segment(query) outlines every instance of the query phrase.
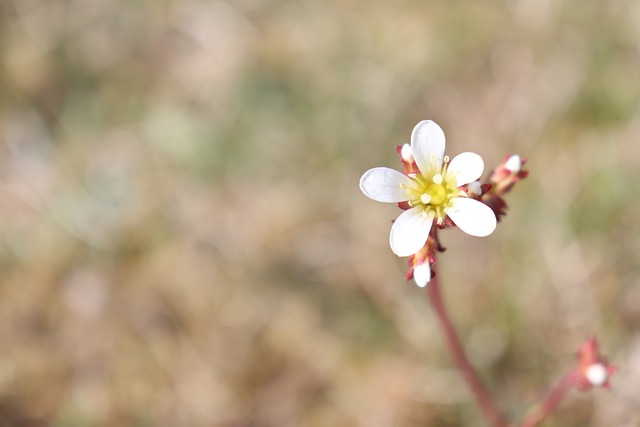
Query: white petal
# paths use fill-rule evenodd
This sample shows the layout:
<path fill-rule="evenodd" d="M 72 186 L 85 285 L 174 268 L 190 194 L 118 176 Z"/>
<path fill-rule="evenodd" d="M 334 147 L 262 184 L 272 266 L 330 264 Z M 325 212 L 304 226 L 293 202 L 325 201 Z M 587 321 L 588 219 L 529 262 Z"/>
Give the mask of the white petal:
<path fill-rule="evenodd" d="M 416 163 L 423 174 L 428 174 L 431 170 L 433 164 L 439 168 L 442 164 L 446 145 L 444 132 L 436 123 L 430 120 L 425 120 L 417 124 L 412 131 L 411 140 L 411 146 Z"/>
<path fill-rule="evenodd" d="M 364 173 L 360 180 L 360 190 L 368 197 L 377 201 L 390 203 L 406 201 L 409 199 L 410 188 L 414 185 L 412 180 L 400 172 L 389 168 L 381 167 L 371 169 Z"/>
<path fill-rule="evenodd" d="M 424 206 L 417 206 L 403 212 L 396 220 L 393 224 L 390 235 L 390 245 L 393 252 L 399 256 L 409 256 L 419 251 L 427 241 L 433 221 L 433 215 L 427 215 L 424 210 Z"/>
<path fill-rule="evenodd" d="M 464 232 L 470 235 L 480 237 L 488 236 L 495 230 L 497 221 L 493 210 L 483 203 L 477 200 L 461 197 L 459 197 L 451 200 L 452 206 L 444 211 L 457 226 Z"/>
<path fill-rule="evenodd" d="M 450 177 L 456 176 L 456 183 L 457 187 L 467 184 L 476 180 L 482 175 L 484 167 L 484 163 L 480 155 L 470 152 L 465 152 L 458 155 L 452 159 L 447 170 L 447 176 Z"/>
<path fill-rule="evenodd" d="M 416 283 L 420 287 L 425 287 L 429 282 L 431 278 L 431 271 L 428 259 L 426 262 L 415 267 L 413 273 L 413 277 Z"/>

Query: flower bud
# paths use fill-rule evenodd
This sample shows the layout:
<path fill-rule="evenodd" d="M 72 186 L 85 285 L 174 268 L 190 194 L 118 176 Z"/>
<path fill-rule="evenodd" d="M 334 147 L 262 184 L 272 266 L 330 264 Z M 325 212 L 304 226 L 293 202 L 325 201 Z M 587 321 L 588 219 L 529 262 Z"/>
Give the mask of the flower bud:
<path fill-rule="evenodd" d="M 424 287 L 428 284 L 431 279 L 431 269 L 428 260 L 416 266 L 413 271 L 413 277 L 416 283 L 420 287 Z"/>
<path fill-rule="evenodd" d="M 528 171 L 521 169 L 526 161 L 527 160 L 516 154 L 514 154 L 506 157 L 500 165 L 491 172 L 490 181 L 493 186 L 493 192 L 499 195 L 502 195 L 510 191 L 514 184 L 528 176 Z"/>
<path fill-rule="evenodd" d="M 516 174 L 520 172 L 522 167 L 523 162 L 519 155 L 511 155 L 504 163 L 504 167 L 511 172 Z"/>
<path fill-rule="evenodd" d="M 577 375 L 575 384 L 577 388 L 583 391 L 587 391 L 594 387 L 602 387 L 609 388 L 609 378 L 617 371 L 616 367 L 608 363 L 604 357 L 599 352 L 598 341 L 594 338 L 592 338 L 583 344 L 578 353 L 578 358 Z"/>

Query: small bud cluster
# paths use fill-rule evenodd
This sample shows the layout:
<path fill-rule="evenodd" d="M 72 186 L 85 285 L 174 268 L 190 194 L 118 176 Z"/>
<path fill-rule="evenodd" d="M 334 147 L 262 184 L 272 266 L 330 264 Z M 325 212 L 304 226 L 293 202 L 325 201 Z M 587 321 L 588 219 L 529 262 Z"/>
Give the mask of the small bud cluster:
<path fill-rule="evenodd" d="M 523 169 L 523 167 L 527 160 L 516 154 L 506 156 L 502 163 L 496 168 L 492 172 L 489 178 L 489 182 L 491 185 L 491 190 L 485 194 L 482 200 L 487 205 L 492 208 L 499 222 L 502 217 L 506 215 L 507 205 L 503 197 L 507 193 L 511 190 L 516 183 L 527 177 L 529 172 Z"/>

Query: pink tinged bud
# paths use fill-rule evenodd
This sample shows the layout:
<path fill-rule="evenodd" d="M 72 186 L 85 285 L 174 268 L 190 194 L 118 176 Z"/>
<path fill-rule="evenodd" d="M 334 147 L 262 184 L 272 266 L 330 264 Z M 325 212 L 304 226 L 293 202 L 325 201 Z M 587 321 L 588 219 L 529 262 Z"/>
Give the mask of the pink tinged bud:
<path fill-rule="evenodd" d="M 522 169 L 527 160 L 516 154 L 512 155 L 506 156 L 502 163 L 492 171 L 489 181 L 493 184 L 492 192 L 499 195 L 502 195 L 510 191 L 515 184 L 528 176 L 528 171 Z"/>
<path fill-rule="evenodd" d="M 505 169 L 509 170 L 511 172 L 516 174 L 520 172 L 523 164 L 522 159 L 517 155 L 513 155 L 508 158 L 504 164 Z"/>
<path fill-rule="evenodd" d="M 405 279 L 409 280 L 413 279 L 419 287 L 423 287 L 427 286 L 433 274 L 431 270 L 431 266 L 435 261 L 433 254 L 436 249 L 437 243 L 433 238 L 429 238 L 421 250 L 410 256 L 408 263 L 409 269 Z"/>
<path fill-rule="evenodd" d="M 408 176 L 415 173 L 419 172 L 418 168 L 415 162 L 415 159 L 413 155 L 413 150 L 409 144 L 405 144 L 401 146 L 396 146 L 396 151 L 400 156 L 403 167 L 403 173 Z"/>
<path fill-rule="evenodd" d="M 478 181 L 474 181 L 468 184 L 467 183 L 467 188 L 470 194 L 476 195 L 478 196 L 483 194 L 482 184 Z"/>
<path fill-rule="evenodd" d="M 594 387 L 602 387 L 609 388 L 609 378 L 617 371 L 616 367 L 608 363 L 604 357 L 599 352 L 598 341 L 594 338 L 592 338 L 583 344 L 578 353 L 578 361 L 577 374 L 575 386 L 581 390 L 586 391 Z"/>
<path fill-rule="evenodd" d="M 413 153 L 410 145 L 409 144 L 405 144 L 401 147 L 400 154 L 401 156 L 404 161 L 409 163 L 413 163 L 414 161 Z"/>
<path fill-rule="evenodd" d="M 413 277 L 416 283 L 420 288 L 424 287 L 428 284 L 431 279 L 431 269 L 428 261 L 416 266 L 413 271 Z"/>

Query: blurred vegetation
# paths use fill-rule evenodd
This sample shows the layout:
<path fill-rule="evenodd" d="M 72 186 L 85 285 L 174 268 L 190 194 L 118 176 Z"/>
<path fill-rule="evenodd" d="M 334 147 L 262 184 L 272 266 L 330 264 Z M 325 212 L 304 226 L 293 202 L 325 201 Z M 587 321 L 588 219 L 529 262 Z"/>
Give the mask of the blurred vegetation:
<path fill-rule="evenodd" d="M 479 426 L 481 415 L 453 367 L 423 290 L 403 280 L 406 260 L 396 258 L 388 248 L 388 229 L 398 209 L 373 203 L 358 192 L 361 173 L 374 166 L 400 167 L 394 147 L 406 141 L 415 122 L 430 117 L 447 133 L 449 155 L 471 150 L 482 154 L 488 169 L 513 152 L 525 156 L 532 175 L 510 194 L 510 213 L 491 237 L 476 240 L 453 229 L 442 236 L 447 250 L 438 265 L 446 299 L 470 354 L 510 418 L 516 421 L 571 364 L 579 344 L 594 333 L 621 372 L 613 380 L 613 391 L 572 392 L 546 426 L 632 426 L 640 424 L 640 309 L 638 201 L 640 158 L 640 4 L 631 1 L 521 0 L 500 1 L 226 1 L 8 0 L 0 3 L 0 410 L 0 426 L 367 426 Z"/>

